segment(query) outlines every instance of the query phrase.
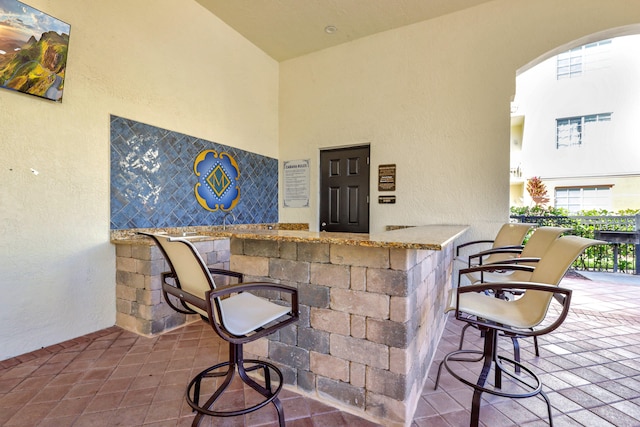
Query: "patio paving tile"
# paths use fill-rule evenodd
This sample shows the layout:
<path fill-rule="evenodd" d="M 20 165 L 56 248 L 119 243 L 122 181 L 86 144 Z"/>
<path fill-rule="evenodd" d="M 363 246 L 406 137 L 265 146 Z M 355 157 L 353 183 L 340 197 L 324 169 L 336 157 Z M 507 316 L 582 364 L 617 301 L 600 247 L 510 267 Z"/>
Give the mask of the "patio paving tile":
<path fill-rule="evenodd" d="M 144 337 L 113 327 L 8 360 L 0 361 L 0 426 L 189 426 L 194 416 L 184 399 L 184 388 L 194 373 L 226 357 L 226 344 L 217 339 L 204 323 L 196 323 L 157 337 Z M 612 283 L 591 275 L 591 281 L 572 274 L 560 284 L 574 290 L 571 312 L 563 325 L 551 334 L 540 337 L 540 357 L 534 356 L 532 340 L 521 340 L 521 359 L 539 373 L 552 404 L 555 426 L 640 426 L 640 276 L 634 285 L 628 277 L 623 283 Z M 412 427 L 465 426 L 469 424 L 472 390 L 443 371 L 438 391 L 433 389 L 438 363 L 447 352 L 457 348 L 462 324 L 450 317 L 415 413 Z M 286 390 L 281 395 L 288 427 L 368 427 L 376 424 L 334 407 Z M 514 400 L 493 396 L 483 396 L 480 418 L 481 425 L 487 427 L 548 425 L 545 402 L 538 397 Z M 244 417 L 218 418 L 204 417 L 201 426 L 277 426 L 275 410 L 270 405 Z M 464 342 L 465 348 L 480 348 L 482 342 L 477 331 L 468 331 Z M 237 387 L 230 399 L 251 400 L 250 394 Z M 500 340 L 500 351 L 513 354 L 510 340 Z"/>

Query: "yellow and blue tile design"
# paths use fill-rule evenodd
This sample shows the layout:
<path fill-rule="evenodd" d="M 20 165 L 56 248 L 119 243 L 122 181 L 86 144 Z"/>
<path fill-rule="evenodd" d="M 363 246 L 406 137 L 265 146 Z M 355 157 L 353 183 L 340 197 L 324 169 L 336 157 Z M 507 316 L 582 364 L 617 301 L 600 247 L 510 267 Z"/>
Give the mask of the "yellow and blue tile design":
<path fill-rule="evenodd" d="M 237 204 L 240 198 L 240 188 L 238 182 L 240 175 L 238 164 L 232 156 L 225 152 L 219 154 L 214 150 L 206 150 L 198 154 L 194 163 L 194 171 L 199 180 L 194 189 L 195 196 L 201 206 L 206 209 L 214 212 L 219 210 L 228 211 L 232 210 Z"/>
<path fill-rule="evenodd" d="M 225 214 L 232 211 L 236 224 L 274 223 L 278 221 L 278 160 L 268 157 L 116 116 L 111 116 L 111 229 L 180 227 L 191 226 L 222 225 Z M 198 193 L 199 186 L 210 193 Z M 204 168 L 199 173 L 198 166 Z"/>

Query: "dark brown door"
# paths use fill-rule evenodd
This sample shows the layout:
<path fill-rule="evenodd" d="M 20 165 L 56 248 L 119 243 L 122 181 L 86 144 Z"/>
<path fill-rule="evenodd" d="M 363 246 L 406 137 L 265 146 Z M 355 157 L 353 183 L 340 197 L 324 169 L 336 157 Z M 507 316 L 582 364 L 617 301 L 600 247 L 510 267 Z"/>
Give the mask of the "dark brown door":
<path fill-rule="evenodd" d="M 370 151 L 369 146 L 360 146 L 347 148 L 321 151 L 320 158 L 321 177 L 320 182 L 320 231 L 341 232 L 354 232 L 369 233 L 369 155 Z"/>

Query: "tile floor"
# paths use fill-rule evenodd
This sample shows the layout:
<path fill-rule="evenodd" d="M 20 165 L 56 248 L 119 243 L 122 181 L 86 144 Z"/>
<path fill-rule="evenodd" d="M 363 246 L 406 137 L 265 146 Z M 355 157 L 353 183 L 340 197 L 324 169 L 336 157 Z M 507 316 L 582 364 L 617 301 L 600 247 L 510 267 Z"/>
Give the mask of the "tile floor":
<path fill-rule="evenodd" d="M 194 417 L 183 397 L 185 385 L 196 372 L 225 358 L 227 349 L 202 322 L 153 338 L 145 338 L 114 327 L 28 354 L 0 362 L 0 426 L 189 426 Z M 575 290 L 570 316 L 558 330 L 540 338 L 541 357 L 534 357 L 532 343 L 521 340 L 522 360 L 529 363 L 540 374 L 553 407 L 555 426 L 640 426 L 640 284 L 624 284 L 570 276 L 563 280 L 562 285 Z M 472 391 L 444 372 L 438 390 L 433 389 L 437 363 L 431 369 L 411 427 L 468 426 Z M 544 401 L 539 397 L 516 400 L 489 396 L 483 399 L 480 417 L 482 426 L 548 426 Z M 310 426 L 353 427 L 377 425 L 347 413 L 288 391 L 281 393 L 288 427 Z M 217 418 L 205 417 L 200 426 L 277 426 L 275 411 L 271 405 L 245 417 Z M 451 318 L 438 349 L 437 362 L 447 352 L 456 348 L 461 325 Z M 478 333 L 467 333 L 465 349 L 481 345 Z M 503 339 L 500 344 L 503 351 L 510 352 L 510 341 Z M 242 400 L 242 389 L 235 391 Z"/>

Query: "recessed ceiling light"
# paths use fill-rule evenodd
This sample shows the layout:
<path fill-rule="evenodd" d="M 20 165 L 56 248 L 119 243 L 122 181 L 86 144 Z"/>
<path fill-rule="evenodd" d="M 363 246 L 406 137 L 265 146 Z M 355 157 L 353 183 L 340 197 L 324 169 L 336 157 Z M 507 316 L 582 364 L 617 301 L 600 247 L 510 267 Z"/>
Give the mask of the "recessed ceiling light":
<path fill-rule="evenodd" d="M 327 34 L 333 34 L 338 31 L 336 27 L 332 25 L 329 25 L 325 27 L 324 30 Z"/>

